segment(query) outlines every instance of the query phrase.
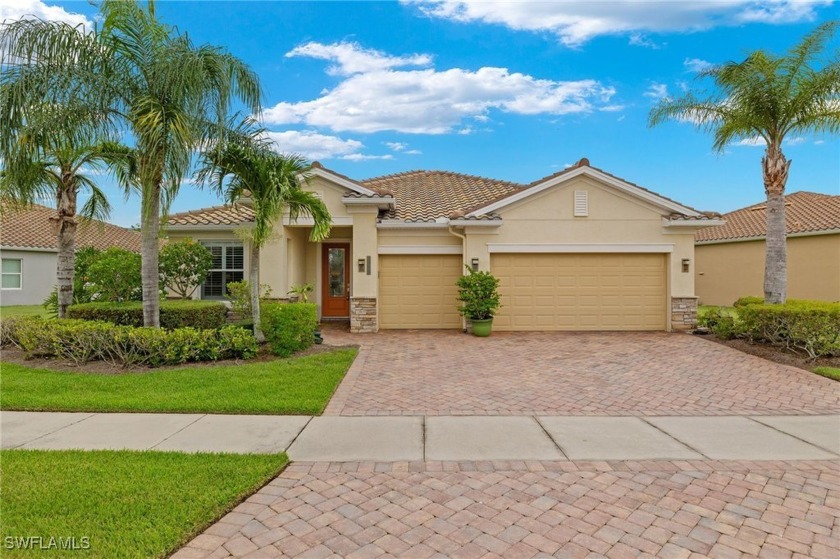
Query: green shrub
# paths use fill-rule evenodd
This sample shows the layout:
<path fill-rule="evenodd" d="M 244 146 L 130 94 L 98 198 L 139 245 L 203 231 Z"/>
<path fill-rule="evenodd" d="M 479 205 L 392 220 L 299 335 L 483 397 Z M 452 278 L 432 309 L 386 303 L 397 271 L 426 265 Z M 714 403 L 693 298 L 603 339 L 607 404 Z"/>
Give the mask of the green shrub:
<path fill-rule="evenodd" d="M 256 356 L 257 344 L 252 334 L 236 326 L 227 326 L 218 330 L 210 329 L 181 328 L 170 330 L 115 325 L 105 322 L 66 319 L 48 321 L 30 318 L 16 321 L 14 335 L 17 344 L 30 356 L 63 358 L 80 365 L 93 360 L 106 360 L 122 366 L 149 366 L 174 365 L 190 362 L 209 361 L 231 358 L 247 359 Z"/>
<path fill-rule="evenodd" d="M 475 271 L 468 267 L 468 275 L 462 276 L 456 281 L 459 291 L 458 299 L 461 303 L 458 309 L 461 314 L 471 320 L 485 320 L 493 318 L 496 311 L 501 307 L 500 296 L 498 290 L 499 280 L 487 271 Z"/>
<path fill-rule="evenodd" d="M 746 297 L 741 297 L 734 302 L 733 305 L 736 308 L 740 308 L 749 305 L 759 304 L 763 304 L 765 300 L 761 297 L 753 296 L 744 296 Z"/>
<path fill-rule="evenodd" d="M 209 249 L 192 239 L 185 239 L 179 242 L 168 243 L 161 249 L 159 259 L 159 267 L 161 282 L 166 287 L 183 299 L 189 299 L 198 287 L 205 279 L 213 264 L 213 256 Z"/>
<path fill-rule="evenodd" d="M 140 300 L 142 292 L 141 267 L 141 258 L 139 254 L 116 247 L 111 247 L 95 256 L 87 269 L 88 283 L 88 289 L 93 293 L 92 298 L 98 301 L 121 302 L 125 301 Z"/>
<path fill-rule="evenodd" d="M 243 280 L 236 282 L 229 282 L 226 286 L 229 300 L 233 311 L 245 316 L 251 316 L 251 302 L 250 285 L 247 280 Z M 271 287 L 266 284 L 260 284 L 260 300 L 263 301 L 271 297 Z"/>
<path fill-rule="evenodd" d="M 209 329 L 220 328 L 226 324 L 227 314 L 227 308 L 223 303 L 215 301 L 206 301 L 179 300 L 175 301 L 162 301 L 160 307 L 160 323 L 162 328 L 170 329 L 190 327 L 200 329 Z M 96 302 L 69 306 L 68 311 L 68 318 L 98 321 L 106 321 L 118 325 L 133 326 L 138 327 L 143 325 L 142 302 L 111 303 L 100 303 Z"/>
<path fill-rule="evenodd" d="M 18 345 L 17 330 L 17 326 L 21 318 L 14 317 L 11 317 L 0 320 L 0 346 L 13 345 Z"/>
<path fill-rule="evenodd" d="M 280 356 L 288 356 L 295 352 L 307 349 L 314 343 L 314 335 L 318 325 L 316 304 L 306 303 L 283 304 L 279 303 L 264 303 L 261 307 L 261 327 L 272 352 Z"/>
<path fill-rule="evenodd" d="M 828 303 L 812 301 L 790 301 L 782 305 L 751 304 L 741 308 L 739 314 L 742 330 L 749 339 L 768 343 L 794 351 L 804 352 L 811 358 L 825 356 L 840 355 L 840 303 Z"/>

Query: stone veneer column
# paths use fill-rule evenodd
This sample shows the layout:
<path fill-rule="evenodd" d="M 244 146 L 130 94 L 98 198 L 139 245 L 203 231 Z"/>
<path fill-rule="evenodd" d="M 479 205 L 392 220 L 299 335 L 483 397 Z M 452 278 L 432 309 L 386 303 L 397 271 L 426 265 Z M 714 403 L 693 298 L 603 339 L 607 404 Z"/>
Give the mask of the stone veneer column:
<path fill-rule="evenodd" d="M 350 302 L 350 319 L 351 333 L 374 333 L 378 331 L 377 308 L 377 299 L 369 297 L 351 297 Z"/>
<path fill-rule="evenodd" d="M 697 309 L 698 297 L 671 297 L 671 329 L 675 331 L 692 329 L 696 327 L 697 323 Z"/>

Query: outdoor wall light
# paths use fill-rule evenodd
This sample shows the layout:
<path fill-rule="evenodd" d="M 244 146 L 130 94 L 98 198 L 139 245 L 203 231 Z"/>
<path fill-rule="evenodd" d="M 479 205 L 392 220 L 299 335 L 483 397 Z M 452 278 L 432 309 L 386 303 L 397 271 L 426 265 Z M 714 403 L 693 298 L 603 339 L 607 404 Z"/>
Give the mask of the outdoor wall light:
<path fill-rule="evenodd" d="M 682 260 L 682 272 L 684 273 L 688 273 L 689 271 L 689 264 L 690 260 L 686 258 Z"/>
<path fill-rule="evenodd" d="M 366 273 L 367 275 L 371 275 L 371 256 L 367 256 L 366 259 Z"/>
<path fill-rule="evenodd" d="M 471 261 L 471 266 L 473 271 L 478 271 L 479 267 L 479 259 L 477 258 L 472 258 Z"/>

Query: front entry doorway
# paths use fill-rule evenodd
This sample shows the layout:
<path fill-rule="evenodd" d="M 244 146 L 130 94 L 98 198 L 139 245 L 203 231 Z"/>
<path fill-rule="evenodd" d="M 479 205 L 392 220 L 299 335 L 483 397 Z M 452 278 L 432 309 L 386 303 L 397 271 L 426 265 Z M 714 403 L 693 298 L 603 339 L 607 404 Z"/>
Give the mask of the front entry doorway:
<path fill-rule="evenodd" d="M 322 248 L 322 318 L 349 318 L 350 278 L 350 255 L 349 244 L 333 244 L 323 243 Z"/>

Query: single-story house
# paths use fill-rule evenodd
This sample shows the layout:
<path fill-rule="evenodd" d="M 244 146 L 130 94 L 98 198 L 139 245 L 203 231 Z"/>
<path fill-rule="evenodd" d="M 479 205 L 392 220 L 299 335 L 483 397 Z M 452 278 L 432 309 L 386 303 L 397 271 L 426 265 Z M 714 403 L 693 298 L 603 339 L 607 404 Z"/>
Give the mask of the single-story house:
<path fill-rule="evenodd" d="M 358 181 L 313 163 L 307 188 L 323 199 L 333 217 L 332 235 L 321 243 L 308 240 L 312 220 L 283 218 L 276 228 L 276 237 L 261 252 L 261 282 L 270 286 L 275 297 L 285 297 L 293 286 L 311 282 L 321 319 L 349 319 L 353 332 L 374 332 L 380 329 L 463 328 L 457 309 L 457 279 L 467 267 L 490 271 L 501 280 L 502 305 L 493 325 L 498 330 L 665 330 L 689 328 L 696 320 L 696 298 L 694 290 L 694 234 L 698 229 L 722 223 L 716 216 L 703 213 L 591 166 L 586 158 L 571 167 L 527 185 L 444 171 L 412 171 Z M 226 283 L 247 276 L 248 255 L 236 230 L 249 227 L 254 215 L 246 203 L 234 207 L 220 206 L 171 215 L 168 224 L 169 239 L 190 237 L 209 246 L 216 258 L 216 268 L 196 295 L 205 298 L 224 298 Z"/>
<path fill-rule="evenodd" d="M 0 291 L 0 305 L 39 305 L 46 299 L 56 284 L 57 248 L 56 209 L 36 204 L 22 210 L 5 209 L 0 220 L 0 257 L 2 268 Z M 114 246 L 140 253 L 140 233 L 97 220 L 79 220 L 76 237 L 76 248 L 93 247 L 102 250 Z"/>
<path fill-rule="evenodd" d="M 763 287 L 765 263 L 766 203 L 762 202 L 723 215 L 726 225 L 698 230 L 695 236 L 696 278 L 696 290 L 700 304 L 728 306 L 742 296 L 763 296 Z M 788 298 L 830 301 L 840 301 L 840 195 L 830 195 L 801 191 L 788 194 L 785 198 L 785 213 L 787 238 Z"/>

